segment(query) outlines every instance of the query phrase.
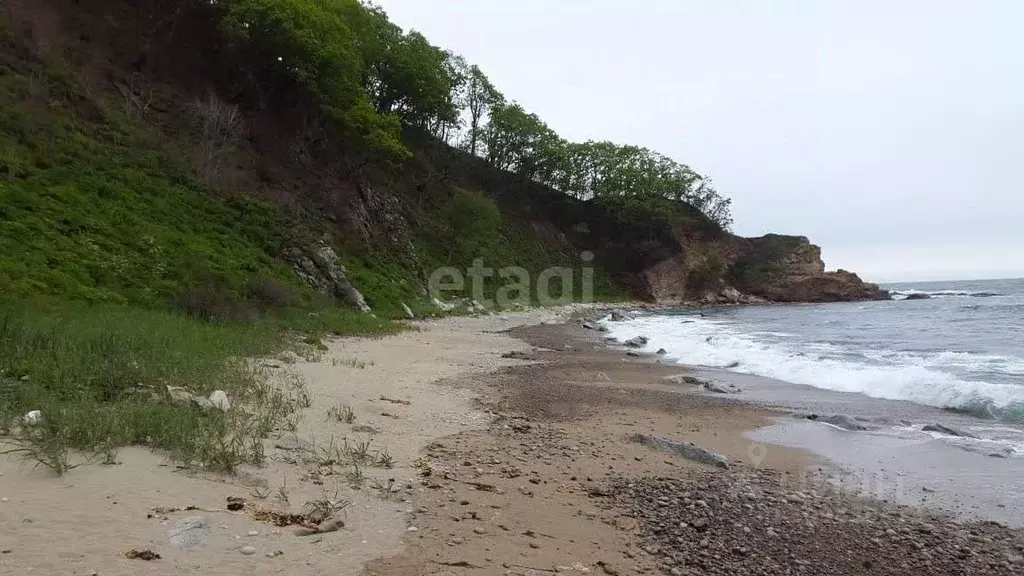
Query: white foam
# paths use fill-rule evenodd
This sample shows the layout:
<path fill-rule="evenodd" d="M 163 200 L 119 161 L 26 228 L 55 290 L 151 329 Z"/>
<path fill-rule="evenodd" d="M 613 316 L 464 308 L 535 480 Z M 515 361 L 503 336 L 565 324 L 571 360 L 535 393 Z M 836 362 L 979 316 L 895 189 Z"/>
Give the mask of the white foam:
<path fill-rule="evenodd" d="M 918 355 L 880 351 L 869 352 L 863 361 L 835 358 L 836 346 L 826 343 L 800 347 L 787 345 L 784 339 L 780 342 L 764 342 L 751 335 L 740 333 L 725 321 L 709 318 L 680 317 L 666 316 L 645 316 L 631 321 L 607 323 L 610 335 L 622 341 L 641 334 L 650 338 L 645 351 L 652 352 L 664 347 L 670 357 L 683 364 L 717 367 L 835 391 L 858 393 L 877 398 L 908 401 L 939 407 L 964 407 L 980 403 L 999 408 L 1024 403 L 1024 386 L 962 379 L 941 367 L 955 367 L 993 369 L 1024 377 L 1024 359 L 951 352 Z"/>

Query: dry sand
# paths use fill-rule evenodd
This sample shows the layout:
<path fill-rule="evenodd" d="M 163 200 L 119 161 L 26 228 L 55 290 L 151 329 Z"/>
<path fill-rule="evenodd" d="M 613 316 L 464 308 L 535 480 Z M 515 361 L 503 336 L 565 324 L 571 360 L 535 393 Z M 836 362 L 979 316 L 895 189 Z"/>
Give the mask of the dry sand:
<path fill-rule="evenodd" d="M 407 534 L 405 493 L 384 501 L 369 487 L 374 479 L 394 478 L 401 489 L 416 473 L 413 467 L 423 447 L 433 439 L 487 426 L 490 416 L 474 408 L 472 391 L 432 385 L 435 380 L 459 375 L 483 374 L 521 361 L 502 359 L 503 352 L 527 349 L 527 345 L 499 332 L 515 325 L 554 321 L 557 312 L 545 311 L 498 317 L 448 319 L 422 323 L 422 330 L 382 339 L 340 339 L 329 343 L 329 350 L 318 363 L 300 362 L 282 369 L 303 377 L 313 404 L 299 414 L 297 438 L 320 445 L 346 438 L 353 443 L 370 440 L 374 449 L 387 449 L 397 462 L 393 470 L 364 467 L 367 487 L 357 491 L 349 488 L 342 477 L 325 477 L 322 486 L 304 479 L 310 466 L 288 463 L 295 455 L 266 442 L 268 465 L 228 477 L 178 470 L 162 456 L 140 448 L 121 449 L 116 466 L 86 464 L 58 479 L 45 470 L 33 468 L 12 456 L 0 457 L 0 570 L 9 574 L 256 574 L 357 574 L 368 560 L 400 552 Z M 352 501 L 343 516 L 347 526 L 336 533 L 297 538 L 293 530 L 255 521 L 243 512 L 224 512 L 227 497 L 240 496 L 265 507 L 298 512 L 306 502 L 322 499 L 325 493 L 331 499 Z M 198 547 L 181 551 L 170 544 L 169 533 L 180 521 L 198 516 L 204 518 L 210 530 Z M 328 409 L 347 403 L 357 416 L 354 424 L 378 428 L 379 434 L 356 433 L 350 425 L 326 419 Z M 126 549 L 153 550 L 163 558 L 148 562 L 121 557 Z M 191 507 L 209 510 L 182 511 L 148 517 L 156 507 Z M 253 488 L 269 495 L 264 502 L 253 497 Z M 281 488 L 287 494 L 288 504 L 276 498 Z M 246 546 L 255 549 L 251 556 L 240 552 Z M 393 403 L 380 398 L 384 397 L 409 403 Z"/>

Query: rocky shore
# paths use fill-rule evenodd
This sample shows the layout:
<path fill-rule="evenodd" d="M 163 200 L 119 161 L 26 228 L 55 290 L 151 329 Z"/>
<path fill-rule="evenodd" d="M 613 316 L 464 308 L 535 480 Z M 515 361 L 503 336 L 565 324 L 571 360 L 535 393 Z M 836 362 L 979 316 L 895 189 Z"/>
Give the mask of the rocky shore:
<path fill-rule="evenodd" d="M 430 445 L 421 462 L 421 473 L 411 489 L 408 547 L 404 554 L 372 563 L 367 573 L 380 575 L 467 574 L 539 575 L 556 573 L 701 575 L 712 574 L 904 575 L 1019 574 L 1024 568 L 1024 533 L 989 522 L 971 522 L 860 497 L 829 481 L 835 470 L 804 452 L 748 442 L 744 432 L 770 423 L 776 413 L 736 402 L 735 398 L 668 378 L 686 370 L 659 363 L 657 357 L 631 357 L 596 343 L 594 331 L 572 324 L 524 327 L 510 332 L 533 347 L 517 356 L 524 364 L 483 376 L 449 379 L 442 386 L 471 389 L 495 419 L 488 429 L 459 434 Z M 694 448 L 680 451 L 636 438 L 657 438 Z"/>
<path fill-rule="evenodd" d="M 800 486 L 771 471 L 754 469 L 726 474 L 702 471 L 680 478 L 646 478 L 620 481 L 616 486 L 616 505 L 631 512 L 642 523 L 643 552 L 659 559 L 661 570 L 673 576 L 705 574 L 735 575 L 830 574 L 905 574 L 945 576 L 967 574 L 1019 574 L 1024 567 L 1024 539 L 1020 533 L 992 523 L 963 523 L 906 508 L 892 507 L 833 491 Z"/>

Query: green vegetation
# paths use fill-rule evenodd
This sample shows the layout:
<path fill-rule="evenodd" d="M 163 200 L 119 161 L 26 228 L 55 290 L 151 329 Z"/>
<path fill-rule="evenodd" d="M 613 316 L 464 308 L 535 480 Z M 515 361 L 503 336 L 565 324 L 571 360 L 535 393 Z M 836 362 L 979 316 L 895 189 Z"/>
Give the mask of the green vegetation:
<path fill-rule="evenodd" d="M 572 143 L 561 138 L 536 115 L 504 97 L 477 66 L 470 65 L 462 57 L 433 46 L 419 32 L 405 32 L 389 21 L 385 12 L 378 7 L 353 0 L 229 0 L 225 26 L 264 70 L 300 89 L 350 131 L 364 136 L 371 145 L 400 157 L 408 154 L 400 140 L 400 123 L 422 128 L 440 139 L 487 159 L 496 168 L 514 172 L 582 199 L 628 198 L 644 202 L 664 199 L 690 204 L 723 229 L 731 224 L 729 200 L 717 194 L 710 181 L 687 166 L 646 148 L 603 142 Z"/>
<path fill-rule="evenodd" d="M 233 169 L 231 154 L 248 145 L 241 110 L 212 96 L 189 103 L 142 103 L 132 89 L 113 81 L 120 94 L 61 59 L 60 48 L 41 59 L 0 13 L 0 362 L 0 429 L 22 455 L 61 474 L 75 464 L 68 450 L 80 450 L 112 463 L 120 446 L 143 445 L 164 450 L 179 462 L 230 471 L 263 458 L 260 440 L 274 429 L 295 426 L 291 414 L 308 401 L 299 383 L 283 388 L 271 386 L 264 370 L 244 360 L 293 348 L 318 353 L 325 333 L 384 335 L 405 328 L 390 320 L 405 317 L 404 303 L 418 315 L 436 314 L 423 294 L 424 271 L 450 265 L 465 270 L 478 258 L 488 267 L 518 266 L 533 273 L 562 265 L 580 273 L 578 255 L 551 249 L 560 245 L 526 217 L 512 217 L 482 191 L 457 189 L 421 210 L 423 218 L 409 234 L 413 254 L 398 254 L 374 246 L 343 252 L 350 280 L 365 294 L 377 317 L 347 310 L 307 287 L 280 257 L 309 238 L 297 238 L 307 226 L 245 190 L 215 189 L 220 173 Z M 554 187 L 585 202 L 603 202 L 623 220 L 662 229 L 691 207 L 720 229 L 729 223 L 728 202 L 690 168 L 640 147 L 567 142 L 521 106 L 506 100 L 479 68 L 390 22 L 382 9 L 354 0 L 227 0 L 203 3 L 173 0 L 133 9 L 138 45 L 150 45 L 159 30 L 185 30 L 183 15 L 208 17 L 225 61 L 243 72 L 223 84 L 252 82 L 235 88 L 262 103 L 316 116 L 328 139 L 340 134 L 373 152 L 354 162 L 376 169 L 412 156 L 402 138 L 403 126 L 415 127 L 486 160 L 493 166 Z M 205 398 L 214 390 L 225 390 L 233 405 L 226 412 L 173 401 L 168 386 Z M 390 454 L 354 447 L 349 455 L 356 475 L 360 464 L 390 466 Z M 599 263 L 595 263 L 595 295 L 612 299 L 618 293 Z M 491 299 L 504 282 L 496 276 L 485 281 L 483 297 Z M 174 128 L 159 124 L 183 109 L 188 112 Z M 39 421 L 23 422 L 25 413 L 40 410 Z"/>
<path fill-rule="evenodd" d="M 289 223 L 271 206 L 240 197 L 223 198 L 200 184 L 190 167 L 152 131 L 128 117 L 121 106 L 88 94 L 61 60 L 39 61 L 29 55 L 0 22 L 0 254 L 0 427 L 20 454 L 60 474 L 70 469 L 69 449 L 99 454 L 109 462 L 119 446 L 139 444 L 162 449 L 180 462 L 224 470 L 262 459 L 260 439 L 273 429 L 305 398 L 298 383 L 291 390 L 271 387 L 265 373 L 241 360 L 295 345 L 291 331 L 305 332 L 310 343 L 327 333 L 386 335 L 402 328 L 392 322 L 342 308 L 309 291 L 276 256 L 283 244 Z M 230 411 L 203 410 L 170 402 L 166 386 L 181 387 L 203 398 L 214 389 L 225 390 L 233 405 Z M 26 426 L 22 416 L 36 409 L 43 415 L 39 422 Z"/>

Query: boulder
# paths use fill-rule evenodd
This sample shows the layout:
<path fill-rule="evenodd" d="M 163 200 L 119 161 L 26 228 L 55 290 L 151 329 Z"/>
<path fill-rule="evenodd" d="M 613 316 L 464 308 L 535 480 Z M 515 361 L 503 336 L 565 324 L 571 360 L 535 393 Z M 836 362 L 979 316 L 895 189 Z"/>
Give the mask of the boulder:
<path fill-rule="evenodd" d="M 634 319 L 633 318 L 619 310 L 613 310 L 610 314 L 611 320 L 615 322 L 621 322 L 626 321 Z"/>
<path fill-rule="evenodd" d="M 707 465 L 725 469 L 729 468 L 728 459 L 721 455 L 699 447 L 692 443 L 676 442 L 653 436 L 642 434 L 634 434 L 630 440 L 644 445 L 652 449 L 676 455 L 686 459 Z"/>
<path fill-rule="evenodd" d="M 401 305 L 405 314 L 408 319 L 415 319 L 416 317 L 415 315 L 408 305 L 403 302 Z"/>
<path fill-rule="evenodd" d="M 669 353 L 664 348 L 660 348 L 656 353 L 658 355 L 666 355 Z"/>
<path fill-rule="evenodd" d="M 637 336 L 625 341 L 623 344 L 628 347 L 635 348 L 641 348 L 647 345 L 648 341 L 649 341 L 647 337 L 643 336 Z"/>
<path fill-rule="evenodd" d="M 335 297 L 352 308 L 365 312 L 370 312 L 370 308 L 365 301 L 364 297 L 347 279 L 345 267 L 341 263 L 340 259 L 331 247 L 323 241 L 316 245 L 305 249 L 290 248 L 283 251 L 282 256 L 291 264 L 294 271 L 306 284 L 320 292 Z"/>
<path fill-rule="evenodd" d="M 727 287 L 721 292 L 721 297 L 727 302 L 733 304 L 739 303 L 743 301 L 743 295 L 740 291 L 735 288 L 731 287 Z"/>

